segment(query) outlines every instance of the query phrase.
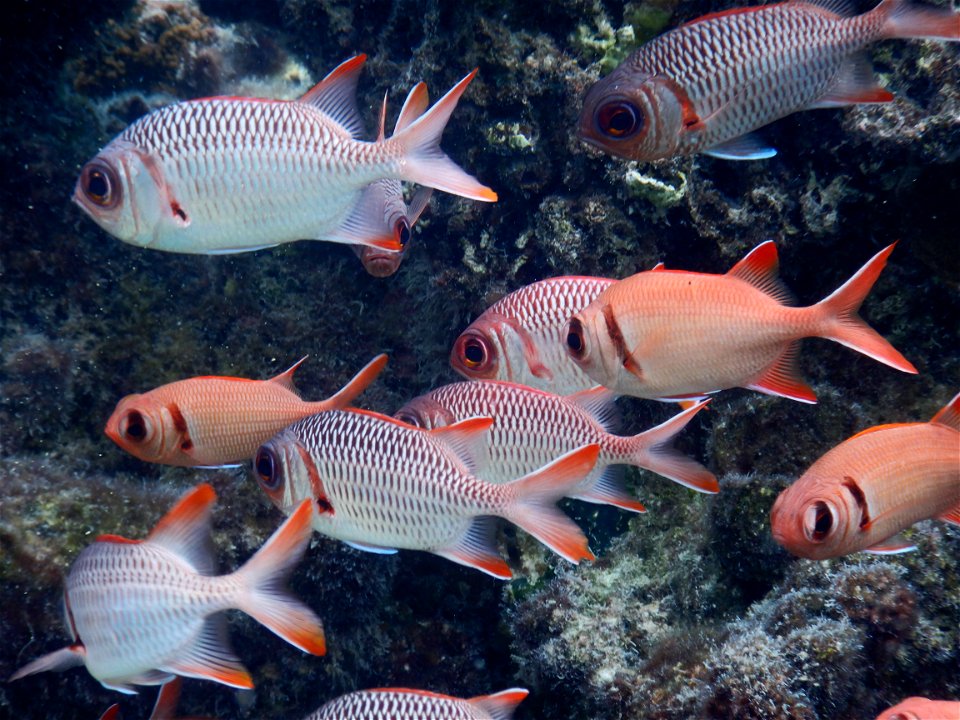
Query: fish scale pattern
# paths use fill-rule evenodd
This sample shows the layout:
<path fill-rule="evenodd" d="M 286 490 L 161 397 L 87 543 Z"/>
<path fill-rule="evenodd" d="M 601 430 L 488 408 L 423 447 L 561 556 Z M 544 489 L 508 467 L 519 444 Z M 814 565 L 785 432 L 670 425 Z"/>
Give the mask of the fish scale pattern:
<path fill-rule="evenodd" d="M 451 544 L 464 533 L 475 517 L 482 515 L 503 515 L 509 499 L 508 489 L 481 480 L 471 475 L 464 464 L 447 446 L 424 431 L 411 428 L 389 418 L 359 412 L 333 411 L 309 417 L 292 425 L 280 437 L 292 437 L 306 450 L 332 511 L 314 515 L 314 527 L 334 537 L 365 537 L 370 544 L 389 547 L 442 548 Z M 321 494 L 295 473 L 288 485 L 292 496 L 284 499 L 291 503 Z"/>
<path fill-rule="evenodd" d="M 491 715 L 465 700 L 426 693 L 385 690 L 387 691 L 364 691 L 352 693 L 327 703 L 305 720 L 488 720 Z"/>
<path fill-rule="evenodd" d="M 851 18 L 844 18 L 826 9 L 805 3 L 782 3 L 764 9 L 722 14 L 693 22 L 657 38 L 641 48 L 622 65 L 624 72 L 667 75 L 684 89 L 700 119 L 711 119 L 705 131 L 685 134 L 680 151 L 688 154 L 740 135 L 813 104 L 832 87 L 852 54 L 881 38 L 883 33 L 883 15 L 873 12 Z"/>

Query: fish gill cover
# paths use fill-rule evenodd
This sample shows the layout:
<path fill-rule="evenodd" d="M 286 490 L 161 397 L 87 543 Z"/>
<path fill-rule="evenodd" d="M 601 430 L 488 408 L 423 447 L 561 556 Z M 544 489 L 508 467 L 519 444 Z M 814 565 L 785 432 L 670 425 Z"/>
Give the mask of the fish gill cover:
<path fill-rule="evenodd" d="M 955 528 L 927 521 L 913 530 L 917 553 L 884 558 L 856 555 L 820 563 L 794 559 L 772 541 L 767 517 L 776 495 L 830 447 L 872 424 L 930 419 L 960 388 L 957 228 L 960 221 L 960 65 L 956 44 L 890 41 L 869 48 L 874 70 L 897 98 L 891 103 L 791 115 L 759 132 L 780 153 L 773 159 L 742 164 L 698 155 L 645 164 L 614 159 L 583 145 L 575 132 L 587 88 L 650 37 L 728 4 L 551 0 L 542 3 L 271 0 L 263 3 L 130 1 L 54 5 L 14 0 L 0 30 L 2 114 L 0 197 L 0 454 L 0 678 L 66 641 L 60 597 L 65 573 L 80 551 L 102 532 L 142 538 L 184 490 L 204 480 L 220 495 L 213 531 L 221 572 L 240 567 L 279 525 L 280 515 L 261 494 L 248 469 L 206 470 L 148 465 L 116 448 L 101 430 L 120 397 L 198 374 L 274 377 L 309 352 L 296 384 L 305 399 L 329 397 L 370 357 L 387 351 L 391 365 L 358 402 L 387 413 L 434 387 L 458 380 L 447 359 L 457 335 L 491 303 L 525 284 L 554 275 L 627 276 L 663 261 L 668 268 L 721 273 L 764 240 L 776 240 L 783 278 L 802 305 L 816 302 L 886 244 L 900 242 L 863 308 L 863 317 L 918 367 L 919 376 L 905 376 L 833 344 L 808 340 L 800 357 L 802 375 L 820 399 L 813 407 L 743 390 L 724 391 L 691 424 L 676 444 L 718 475 L 722 492 L 709 498 L 631 470 L 627 480 L 649 511 L 641 515 L 567 501 L 563 507 L 584 529 L 599 560 L 568 567 L 528 536 L 504 526 L 499 537 L 517 578 L 508 584 L 422 553 L 370 556 L 318 535 L 291 579 L 294 592 L 322 618 L 329 642 L 326 658 L 301 657 L 240 613 L 229 615 L 231 641 L 258 685 L 252 693 L 185 681 L 179 713 L 226 718 L 298 718 L 349 690 L 384 686 L 419 687 L 464 698 L 520 685 L 532 691 L 514 715 L 518 720 L 723 718 L 867 720 L 908 695 L 960 698 L 960 538 Z M 203 257 L 151 252 L 116 241 L 68 202 L 81 166 L 126 126 L 153 108 L 210 94 L 296 99 L 340 62 L 362 51 L 369 57 L 359 84 L 359 111 L 372 140 L 385 91 L 390 128 L 409 89 L 423 79 L 435 99 L 476 66 L 479 70 L 442 136 L 443 151 L 500 195 L 495 205 L 435 194 L 401 268 L 391 278 L 371 278 L 346 246 L 303 242 L 245 255 Z M 0 718 L 94 718 L 118 698 L 78 669 L 0 685 Z M 675 414 L 675 408 L 645 401 L 621 402 L 625 431 L 640 432 Z M 156 693 L 149 688 L 122 703 L 126 717 L 148 717 Z"/>

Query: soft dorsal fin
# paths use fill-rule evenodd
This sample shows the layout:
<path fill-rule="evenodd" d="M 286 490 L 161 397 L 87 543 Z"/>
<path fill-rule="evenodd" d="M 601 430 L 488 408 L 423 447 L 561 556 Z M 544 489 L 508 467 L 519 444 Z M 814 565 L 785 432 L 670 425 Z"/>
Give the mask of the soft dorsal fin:
<path fill-rule="evenodd" d="M 600 425 L 607 432 L 616 432 L 621 420 L 615 401 L 618 394 L 602 386 L 592 388 L 566 396 L 565 399 L 583 410 Z"/>
<path fill-rule="evenodd" d="M 870 427 L 860 431 L 848 438 L 847 441 L 851 440 L 877 432 L 879 432 L 897 428 L 915 426 L 919 423 L 889 423 Z"/>
<path fill-rule="evenodd" d="M 398 133 L 407 127 L 420 117 L 427 109 L 429 105 L 429 97 L 427 86 L 424 82 L 420 82 L 411 89 L 402 107 L 394 129 L 394 134 Z"/>
<path fill-rule="evenodd" d="M 794 303 L 792 295 L 778 278 L 779 262 L 777 250 L 773 241 L 765 241 L 752 250 L 729 271 L 726 275 L 743 280 L 774 299 L 784 305 L 790 305 Z"/>
<path fill-rule="evenodd" d="M 178 502 L 155 526 L 144 542 L 161 546 L 187 562 L 201 575 L 214 575 L 216 569 L 214 559 L 211 532 L 211 514 L 212 506 L 216 499 L 216 494 L 211 485 L 202 482 L 182 497 Z"/>
<path fill-rule="evenodd" d="M 659 262 L 652 268 L 651 268 L 650 272 L 661 272 L 666 270 L 665 263 L 663 262 Z"/>
<path fill-rule="evenodd" d="M 293 377 L 295 372 L 299 367 L 310 355 L 305 355 L 297 361 L 289 368 L 285 371 L 269 379 L 269 381 L 277 384 L 295 394 L 299 394 L 294 383 Z"/>
<path fill-rule="evenodd" d="M 790 0 L 786 5 L 808 5 L 821 10 L 825 10 L 835 14 L 841 17 L 851 17 L 857 14 L 857 6 L 850 0 Z"/>
<path fill-rule="evenodd" d="M 960 431 L 960 392 L 953 399 L 932 418 L 931 422 L 941 424 L 956 430 Z"/>
<path fill-rule="evenodd" d="M 151 714 L 149 720 L 173 720 L 177 706 L 181 688 L 182 680 L 179 676 L 175 676 L 172 680 L 162 685 L 159 691 L 155 705 Z"/>
<path fill-rule="evenodd" d="M 486 417 L 471 417 L 448 426 L 437 428 L 429 431 L 431 435 L 455 453 L 473 475 L 478 474 L 487 463 L 489 453 L 488 446 L 489 438 L 487 432 L 495 422 L 494 418 Z"/>
<path fill-rule="evenodd" d="M 360 54 L 343 62 L 300 98 L 299 102 L 312 105 L 327 115 L 339 124 L 355 139 L 361 138 L 365 133 L 362 121 L 356 104 L 356 92 L 360 72 L 366 59 L 366 54 Z"/>
<path fill-rule="evenodd" d="M 510 720 L 513 716 L 517 706 L 528 696 L 529 691 L 523 688 L 511 688 L 494 694 L 470 698 L 468 702 L 493 720 Z"/>

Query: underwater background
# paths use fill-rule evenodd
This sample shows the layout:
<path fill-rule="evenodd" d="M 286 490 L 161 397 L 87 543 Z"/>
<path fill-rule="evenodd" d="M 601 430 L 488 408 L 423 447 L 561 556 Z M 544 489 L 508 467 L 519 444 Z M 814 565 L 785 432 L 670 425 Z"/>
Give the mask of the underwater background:
<path fill-rule="evenodd" d="M 857 431 L 879 423 L 928 420 L 960 390 L 960 63 L 956 44 L 892 41 L 871 47 L 875 70 L 898 98 L 891 104 L 795 114 L 760 131 L 780 153 L 772 160 L 738 163 L 698 156 L 650 164 L 627 163 L 586 148 L 574 135 L 584 90 L 642 42 L 688 19 L 729 6 L 719 0 L 472 2 L 304 0 L 56 3 L 11 1 L 0 24 L 0 274 L 0 678 L 70 640 L 60 611 L 63 576 L 78 552 L 102 532 L 142 538 L 182 492 L 204 479 L 216 487 L 215 542 L 222 572 L 240 566 L 282 521 L 248 470 L 201 470 L 145 464 L 106 439 L 102 427 L 120 397 L 194 374 L 271 378 L 308 353 L 295 381 L 305 399 L 327 398 L 376 353 L 388 352 L 391 364 L 358 404 L 390 414 L 415 395 L 460 378 L 447 365 L 453 339 L 491 302 L 534 280 L 565 274 L 623 277 L 663 261 L 670 268 L 723 273 L 760 241 L 777 241 L 783 280 L 805 306 L 828 295 L 884 245 L 900 241 L 862 310 L 863 317 L 918 367 L 919 376 L 904 375 L 831 342 L 807 340 L 799 357 L 802 373 L 820 398 L 815 406 L 738 389 L 719 394 L 676 443 L 718 475 L 721 494 L 703 497 L 647 472 L 628 471 L 645 515 L 567 501 L 563 507 L 585 528 L 598 561 L 574 567 L 504 522 L 500 537 L 517 577 L 506 583 L 422 552 L 368 555 L 316 534 L 291 586 L 324 620 L 329 650 L 323 659 L 304 655 L 238 612 L 229 613 L 232 645 L 257 682 L 252 692 L 187 679 L 179 713 L 227 718 L 300 718 L 344 691 L 373 687 L 415 687 L 466 697 L 522 685 L 531 691 L 516 720 L 741 718 L 748 720 L 866 720 L 908 695 L 960 699 L 960 531 L 931 520 L 915 526 L 916 553 L 884 558 L 860 554 L 822 562 L 795 559 L 772 541 L 768 516 L 775 497 L 819 456 Z M 424 79 L 436 98 L 475 66 L 480 70 L 446 127 L 442 146 L 451 157 L 501 196 L 493 206 L 435 193 L 400 271 L 385 280 L 369 276 L 348 247 L 307 241 L 234 256 L 187 256 L 139 249 L 110 237 L 69 201 L 79 168 L 124 127 L 151 109 L 182 99 L 220 94 L 296 98 L 343 60 L 360 51 L 370 55 L 360 82 L 360 108 L 372 137 L 382 95 L 389 90 L 392 122 L 409 88 Z M 101 687 L 83 668 L 0 684 L 0 718 L 96 718 L 122 696 Z M 626 431 L 637 432 L 673 415 L 673 406 L 621 399 Z M 123 701 L 125 718 L 147 718 L 156 695 L 151 688 Z"/>

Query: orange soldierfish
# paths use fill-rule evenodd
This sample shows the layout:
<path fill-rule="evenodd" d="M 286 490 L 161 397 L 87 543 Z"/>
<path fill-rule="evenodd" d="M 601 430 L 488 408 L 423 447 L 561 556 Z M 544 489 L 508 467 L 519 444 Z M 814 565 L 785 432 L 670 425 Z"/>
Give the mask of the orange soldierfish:
<path fill-rule="evenodd" d="M 542 280 L 515 290 L 492 305 L 467 327 L 455 342 L 450 355 L 450 364 L 454 370 L 471 380 L 484 379 L 509 381 L 559 394 L 568 394 L 588 389 L 597 384 L 567 357 L 563 343 L 565 326 L 571 315 L 583 309 L 616 280 L 585 276 L 562 276 Z"/>
<path fill-rule="evenodd" d="M 67 575 L 63 602 L 74 643 L 38 659 L 15 672 L 10 681 L 43 671 L 66 669 L 81 664 L 107 688 L 134 694 L 133 685 L 164 685 L 176 675 L 212 680 L 240 688 L 253 688 L 251 677 L 227 645 L 224 609 L 239 608 L 282 638 L 306 652 L 322 656 L 326 649 L 320 621 L 310 609 L 279 588 L 305 550 L 311 533 L 309 504 L 304 502 L 245 565 L 230 575 L 216 576 L 210 538 L 210 514 L 216 495 L 211 485 L 201 484 L 189 492 L 165 515 L 143 542 L 110 535 L 102 536 L 80 553 Z"/>
<path fill-rule="evenodd" d="M 525 476 L 505 484 L 495 484 L 476 476 L 485 454 L 486 432 L 494 421 L 489 418 L 475 418 L 430 432 L 368 410 L 350 410 L 319 413 L 292 424 L 260 448 L 253 463 L 261 487 L 282 512 L 289 512 L 305 499 L 314 501 L 313 529 L 368 552 L 393 553 L 399 548 L 431 552 L 501 579 L 511 578 L 511 571 L 496 549 L 493 517 L 502 517 L 517 525 L 572 563 L 594 558 L 579 527 L 554 505 L 594 469 L 600 447 L 586 445 Z"/>
<path fill-rule="evenodd" d="M 875 720 L 960 720 L 960 701 L 932 700 L 921 697 L 910 697 L 881 713 Z"/>
<path fill-rule="evenodd" d="M 895 536 L 919 520 L 934 517 L 960 526 L 960 398 L 959 394 L 929 422 L 883 425 L 870 428 L 848 439 L 822 456 L 793 484 L 781 493 L 771 510 L 771 530 L 776 541 L 795 555 L 813 559 L 836 557 L 863 550 L 881 553 L 894 553 L 914 549 L 910 543 Z"/>
<path fill-rule="evenodd" d="M 750 133 L 754 130 L 800 110 L 892 101 L 894 95 L 877 84 L 863 50 L 874 42 L 889 38 L 932 38 L 951 41 L 960 40 L 960 16 L 949 10 L 911 6 L 903 0 L 884 0 L 871 11 L 854 17 L 845 17 L 849 5 L 841 0 L 796 0 L 711 13 L 663 34 L 642 46 L 588 92 L 579 121 L 579 138 L 604 151 L 623 158 L 648 161 L 701 152 L 728 159 L 764 159 L 777 154 Z"/>
<path fill-rule="evenodd" d="M 668 270 L 660 267 L 633 275 L 608 288 L 568 324 L 566 338 L 568 354 L 596 382 L 621 394 L 665 400 L 683 400 L 734 387 L 744 387 L 809 403 L 817 402 L 813 391 L 799 377 L 794 366 L 800 339 L 808 337 L 829 338 L 904 372 L 917 373 L 913 365 L 855 314 L 879 275 L 894 245 L 878 253 L 839 289 L 816 305 L 799 308 L 786 306 L 790 296 L 777 277 L 778 257 L 774 243 L 765 241 L 724 275 Z"/>
<path fill-rule="evenodd" d="M 353 245 L 354 251 L 369 274 L 375 277 L 388 277 L 396 272 L 408 249 L 412 229 L 427 205 L 432 194 L 432 188 L 420 187 L 412 199 L 409 207 L 405 204 L 401 180 L 386 177 L 373 183 L 363 190 L 354 215 L 366 219 L 366 227 L 358 230 L 365 242 Z M 423 114 L 429 102 L 426 84 L 421 82 L 411 90 L 402 108 L 396 124 L 394 134 L 398 134 Z M 378 142 L 384 142 L 387 103 L 385 96 L 381 111 Z M 387 247 L 392 243 L 401 249 L 392 250 Z"/>
<path fill-rule="evenodd" d="M 299 397 L 293 384 L 293 374 L 306 357 L 281 374 L 264 381 L 230 377 L 201 376 L 166 384 L 144 394 L 128 395 L 120 401 L 106 424 L 105 434 L 124 450 L 144 461 L 170 465 L 197 467 L 217 467 L 248 461 L 262 443 L 296 420 L 318 412 L 346 407 L 373 381 L 386 364 L 387 355 L 378 355 L 343 388 L 325 401 L 307 402 Z"/>
<path fill-rule="evenodd" d="M 380 689 L 356 691 L 331 700 L 304 720 L 510 720 L 516 708 L 528 695 L 528 690 L 520 688 L 513 688 L 495 694 L 463 699 L 426 691 L 401 688 L 384 688 Z"/>

